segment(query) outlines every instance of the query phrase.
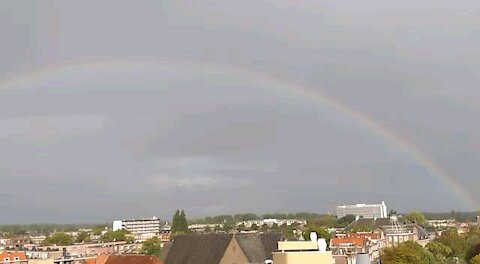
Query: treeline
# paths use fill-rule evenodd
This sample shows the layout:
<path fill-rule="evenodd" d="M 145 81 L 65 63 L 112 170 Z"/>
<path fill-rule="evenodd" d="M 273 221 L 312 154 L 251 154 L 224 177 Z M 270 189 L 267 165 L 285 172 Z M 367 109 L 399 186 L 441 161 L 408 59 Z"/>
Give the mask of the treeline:
<path fill-rule="evenodd" d="M 429 212 L 425 212 L 423 213 L 427 219 L 431 220 L 452 219 L 463 222 L 464 221 L 476 221 L 476 219 L 479 214 L 478 212 L 462 212 L 450 211 L 452 212 L 433 213 Z"/>
<path fill-rule="evenodd" d="M 253 213 L 247 213 L 231 215 L 225 215 L 211 216 L 201 219 L 190 220 L 190 224 L 191 223 L 219 224 L 229 222 L 239 222 L 253 220 L 259 220 L 272 218 L 275 219 L 294 219 L 311 220 L 320 218 L 325 215 L 315 213 L 303 212 L 299 212 L 297 213 L 272 213 L 260 215 Z"/>
<path fill-rule="evenodd" d="M 110 226 L 110 224 L 99 225 L 97 224 L 28 224 L 26 225 L 12 224 L 10 225 L 0 225 L 0 234 L 20 235 L 29 234 L 47 234 L 57 232 L 70 232 L 77 231 L 80 229 L 88 229 L 103 228 L 106 226 Z"/>

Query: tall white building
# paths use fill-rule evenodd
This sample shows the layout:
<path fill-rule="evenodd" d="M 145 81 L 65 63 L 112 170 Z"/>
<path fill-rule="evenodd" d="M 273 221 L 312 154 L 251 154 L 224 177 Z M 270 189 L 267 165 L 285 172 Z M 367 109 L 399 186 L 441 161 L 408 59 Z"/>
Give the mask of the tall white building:
<path fill-rule="evenodd" d="M 337 206 L 337 218 L 343 217 L 347 215 L 353 215 L 357 217 L 370 218 L 387 218 L 388 216 L 387 208 L 384 201 L 380 204 L 365 204 L 345 205 Z"/>
<path fill-rule="evenodd" d="M 126 219 L 113 221 L 113 231 L 121 230 L 125 230 L 129 231 L 132 235 L 137 236 L 149 234 L 159 234 L 161 229 L 161 224 L 160 219 L 156 217 L 151 218 L 135 219 L 124 220 Z"/>

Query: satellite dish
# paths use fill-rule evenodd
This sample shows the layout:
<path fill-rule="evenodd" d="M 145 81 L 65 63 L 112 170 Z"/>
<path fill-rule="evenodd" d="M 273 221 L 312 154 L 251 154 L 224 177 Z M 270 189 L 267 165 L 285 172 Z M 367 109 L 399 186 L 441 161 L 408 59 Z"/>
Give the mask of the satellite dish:
<path fill-rule="evenodd" d="M 316 232 L 311 232 L 310 235 L 310 240 L 313 241 L 317 241 L 318 237 Z"/>

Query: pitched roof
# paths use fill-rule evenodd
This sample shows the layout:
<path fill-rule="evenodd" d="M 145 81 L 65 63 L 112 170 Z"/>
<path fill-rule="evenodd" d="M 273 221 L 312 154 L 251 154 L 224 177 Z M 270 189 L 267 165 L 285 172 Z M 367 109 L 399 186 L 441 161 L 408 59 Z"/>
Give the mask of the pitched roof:
<path fill-rule="evenodd" d="M 263 264 L 266 259 L 272 259 L 272 252 L 277 250 L 278 246 L 278 243 L 281 239 L 281 233 L 265 233 L 263 234 L 242 234 L 234 236 L 237 241 L 248 259 L 249 263 L 259 263 Z"/>
<path fill-rule="evenodd" d="M 178 235 L 175 239 L 169 253 L 168 254 L 165 261 L 166 264 L 215 264 L 219 263 L 233 236 L 230 234 L 191 234 L 189 235 Z"/>
<path fill-rule="evenodd" d="M 166 261 L 166 259 L 169 253 L 173 243 L 171 242 L 164 242 L 163 245 L 160 256 L 160 258 L 162 261 Z"/>
<path fill-rule="evenodd" d="M 365 244 L 366 238 L 356 237 L 343 237 L 341 238 L 332 238 L 331 243 L 331 245 L 346 244 L 352 244 L 356 246 L 362 246 Z"/>
<path fill-rule="evenodd" d="M 99 255 L 101 256 L 97 256 L 96 264 L 163 264 L 156 256 L 140 255 Z"/>
<path fill-rule="evenodd" d="M 3 259 L 8 258 L 11 260 L 9 261 L 16 261 L 14 260 L 17 256 L 19 260 L 17 261 L 23 261 L 27 260 L 25 253 L 26 252 L 20 251 L 3 251 L 5 252 L 0 252 L 0 261 L 4 262 L 3 261 Z"/>

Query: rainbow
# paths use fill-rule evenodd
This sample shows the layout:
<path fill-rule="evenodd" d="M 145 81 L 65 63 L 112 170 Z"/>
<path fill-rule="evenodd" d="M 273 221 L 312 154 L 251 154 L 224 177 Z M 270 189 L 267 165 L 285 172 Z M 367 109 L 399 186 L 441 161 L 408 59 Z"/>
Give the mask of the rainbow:
<path fill-rule="evenodd" d="M 143 59 L 129 59 L 125 60 L 85 61 L 64 62 L 52 65 L 24 74 L 17 75 L 0 81 L 0 89 L 20 89 L 24 87 L 32 88 L 36 83 L 40 83 L 54 77 L 70 76 L 78 72 L 96 70 L 108 70 L 131 69 L 138 67 L 146 67 L 156 69 L 170 69 L 174 67 L 197 74 L 231 75 L 240 77 L 244 80 L 252 80 L 259 81 L 267 87 L 271 87 L 280 93 L 284 93 L 291 97 L 297 97 L 303 100 L 311 100 L 316 104 L 324 107 L 328 107 L 348 117 L 358 125 L 366 129 L 386 142 L 410 156 L 415 162 L 427 171 L 448 189 L 468 207 L 473 210 L 476 208 L 477 201 L 463 186 L 458 183 L 454 177 L 412 143 L 387 128 L 370 116 L 355 110 L 335 99 L 317 91 L 306 85 L 260 72 L 241 67 L 180 59 L 147 60 Z"/>

